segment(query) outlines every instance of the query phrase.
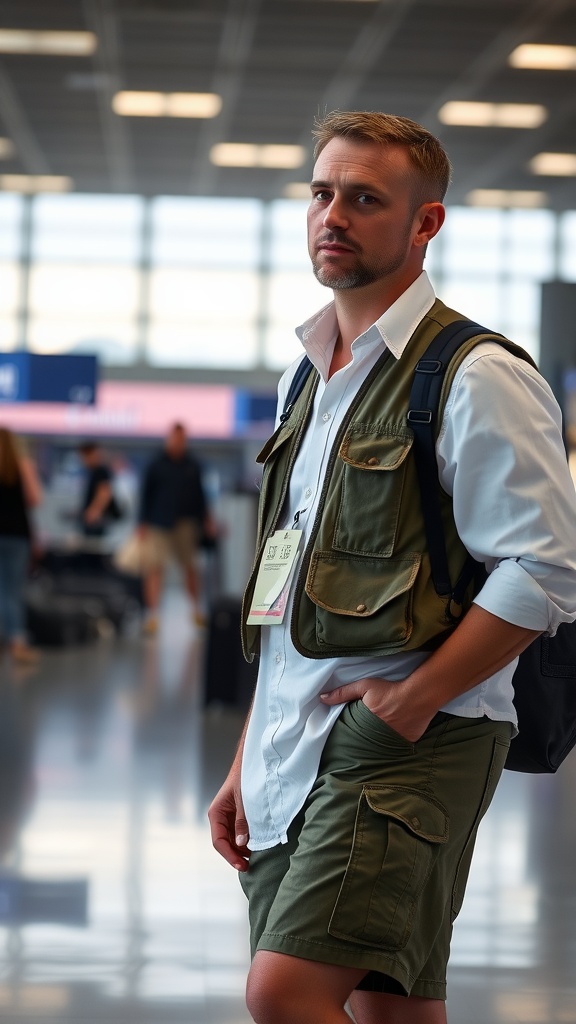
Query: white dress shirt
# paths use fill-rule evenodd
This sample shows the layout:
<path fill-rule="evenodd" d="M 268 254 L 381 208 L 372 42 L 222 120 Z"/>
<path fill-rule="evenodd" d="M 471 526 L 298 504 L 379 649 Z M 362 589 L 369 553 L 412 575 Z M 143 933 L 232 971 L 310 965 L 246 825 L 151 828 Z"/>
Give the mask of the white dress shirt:
<path fill-rule="evenodd" d="M 459 534 L 469 552 L 485 564 L 490 575 L 475 601 L 479 606 L 511 623 L 552 634 L 561 622 L 576 618 L 576 500 L 561 437 L 560 411 L 548 385 L 532 367 L 497 344 L 480 343 L 463 361 L 450 390 L 437 443 L 437 456 L 441 485 L 453 498 L 454 515 Z M 414 651 L 392 656 L 307 659 L 296 651 L 290 639 L 291 599 L 282 624 L 262 627 L 260 666 L 256 694 L 245 741 L 242 770 L 242 791 L 252 850 L 265 849 L 286 841 L 286 831 L 313 785 L 324 743 L 343 706 L 323 706 L 318 694 L 370 675 L 394 681 L 407 677 L 429 654 Z M 279 528 L 290 528 L 298 511 L 298 527 L 304 531 L 303 546 L 309 537 L 332 444 L 352 398 L 386 346 L 398 360 L 418 324 L 436 300 L 427 276 L 424 272 L 378 320 L 352 343 L 352 361 L 327 379 L 338 328 L 333 302 L 296 330 L 320 377 L 310 421 L 292 472 L 288 497 Z M 511 682 L 516 661 L 447 704 L 442 710 L 464 717 L 486 717 L 516 723 Z M 279 412 L 299 359 L 285 373 L 279 385 Z"/>

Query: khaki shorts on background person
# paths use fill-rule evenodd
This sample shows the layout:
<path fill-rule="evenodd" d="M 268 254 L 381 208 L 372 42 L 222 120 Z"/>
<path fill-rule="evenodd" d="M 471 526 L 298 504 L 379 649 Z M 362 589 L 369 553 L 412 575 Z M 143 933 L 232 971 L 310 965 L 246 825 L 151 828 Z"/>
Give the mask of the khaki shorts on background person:
<path fill-rule="evenodd" d="M 179 520 L 171 530 L 148 525 L 146 531 L 146 539 L 150 550 L 152 563 L 160 568 L 165 568 L 170 561 L 175 561 L 177 565 L 183 569 L 187 569 L 195 560 L 198 548 L 198 528 L 197 523 L 191 520 Z"/>
<path fill-rule="evenodd" d="M 408 742 L 369 710 L 360 700 L 345 706 L 326 743 L 316 781 L 303 808 L 288 831 L 289 843 L 251 854 L 248 871 L 239 875 L 249 902 L 252 950 L 266 949 L 321 962 L 365 969 L 370 972 L 358 987 L 436 999 L 446 999 L 446 971 L 453 922 L 461 907 L 479 822 L 489 806 L 506 759 L 511 735 L 510 723 L 437 714 L 418 744 Z"/>

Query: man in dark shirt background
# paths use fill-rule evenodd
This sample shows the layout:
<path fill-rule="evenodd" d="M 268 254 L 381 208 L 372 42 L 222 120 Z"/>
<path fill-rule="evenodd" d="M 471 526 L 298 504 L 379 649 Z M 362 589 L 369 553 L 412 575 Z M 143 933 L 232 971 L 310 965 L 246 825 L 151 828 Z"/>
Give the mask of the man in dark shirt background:
<path fill-rule="evenodd" d="M 81 508 L 81 523 L 84 534 L 89 537 L 102 537 L 105 533 L 111 519 L 116 517 L 116 506 L 112 488 L 112 472 L 106 463 L 102 452 L 96 443 L 88 441 L 80 445 L 79 452 L 83 463 L 87 471 L 87 477 L 85 490 Z"/>
<path fill-rule="evenodd" d="M 163 449 L 149 464 L 143 478 L 139 521 L 141 534 L 153 555 L 152 561 L 155 566 L 144 575 L 144 596 L 147 610 L 144 631 L 149 634 L 156 633 L 158 626 L 158 613 L 167 563 L 173 558 L 182 570 L 185 586 L 193 607 L 193 617 L 196 625 L 203 625 L 205 620 L 200 607 L 200 585 L 196 561 L 198 544 L 202 533 L 214 535 L 214 526 L 208 510 L 198 462 L 188 449 L 186 432 L 182 423 L 175 423 L 168 432 Z"/>

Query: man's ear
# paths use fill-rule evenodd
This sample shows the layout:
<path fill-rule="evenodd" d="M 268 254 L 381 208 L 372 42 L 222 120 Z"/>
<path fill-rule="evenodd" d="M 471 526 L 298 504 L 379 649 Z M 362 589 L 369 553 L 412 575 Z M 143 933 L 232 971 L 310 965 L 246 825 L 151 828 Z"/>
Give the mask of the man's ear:
<path fill-rule="evenodd" d="M 445 208 L 442 203 L 438 202 L 422 204 L 417 211 L 416 216 L 416 222 L 419 226 L 414 238 L 414 246 L 424 246 L 440 231 L 445 219 Z"/>

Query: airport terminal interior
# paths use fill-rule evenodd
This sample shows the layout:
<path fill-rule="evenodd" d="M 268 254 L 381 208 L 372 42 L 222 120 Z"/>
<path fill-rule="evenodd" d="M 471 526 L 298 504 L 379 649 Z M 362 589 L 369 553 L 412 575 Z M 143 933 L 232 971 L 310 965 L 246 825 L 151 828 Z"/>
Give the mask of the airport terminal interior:
<path fill-rule="evenodd" d="M 0 426 L 13 432 L 37 469 L 43 498 L 31 512 L 33 540 L 26 590 L 27 625 L 34 658 L 17 660 L 0 645 L 0 1023 L 8 1024 L 250 1024 L 243 993 L 249 964 L 247 909 L 236 874 L 212 849 L 206 813 L 236 750 L 256 674 L 240 657 L 238 607 L 253 556 L 260 471 L 255 457 L 273 429 L 277 380 L 302 349 L 293 329 L 331 298 L 311 274 L 305 236 L 315 116 L 331 109 L 387 110 L 415 119 L 440 137 L 454 163 L 445 227 L 429 247 L 424 267 L 442 300 L 523 346 L 539 364 L 563 409 L 571 467 L 576 438 L 576 10 L 572 0 L 4 0 L 0 5 Z M 449 1024 L 576 1024 L 576 755 L 572 752 L 555 775 L 506 772 L 481 827 L 464 907 L 456 922 L 449 973 Z M 203 536 L 199 557 L 201 600 L 191 608 L 175 565 L 169 568 L 155 628 L 149 628 L 141 579 L 118 568 L 116 556 L 136 531 L 144 472 L 175 421 L 182 424 L 199 463 L 216 534 Z M 101 536 L 87 535 L 80 518 L 87 473 L 80 448 L 94 442 L 110 472 L 119 511 Z"/>

